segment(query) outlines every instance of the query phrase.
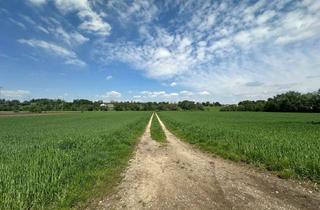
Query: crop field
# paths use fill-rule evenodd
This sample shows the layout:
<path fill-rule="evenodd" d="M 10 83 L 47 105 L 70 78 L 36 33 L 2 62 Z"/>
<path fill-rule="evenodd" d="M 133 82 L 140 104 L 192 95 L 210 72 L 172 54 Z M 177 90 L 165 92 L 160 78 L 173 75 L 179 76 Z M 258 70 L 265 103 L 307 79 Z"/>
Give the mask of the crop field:
<path fill-rule="evenodd" d="M 0 117 L 0 209 L 30 209 L 69 208 L 82 202 L 94 195 L 98 195 L 100 191 L 104 193 L 118 181 L 121 171 L 125 168 L 139 137 L 143 132 L 150 116 L 149 112 L 93 112 L 89 113 L 81 113 L 40 116 L 28 116 Z"/>
<path fill-rule="evenodd" d="M 152 120 L 151 129 L 151 131 L 150 129 L 152 139 L 157 141 L 161 143 L 165 143 L 166 141 L 166 137 L 164 131 L 162 129 L 158 119 L 157 119 L 156 115 L 154 115 Z"/>
<path fill-rule="evenodd" d="M 273 113 L 239 112 L 160 112 L 159 116 L 168 128 L 179 137 L 203 150 L 217 154 L 227 158 L 239 161 L 243 161 L 264 167 L 270 170 L 277 171 L 280 177 L 294 177 L 298 178 L 309 179 L 319 183 L 320 181 L 320 114 L 302 113 Z"/>

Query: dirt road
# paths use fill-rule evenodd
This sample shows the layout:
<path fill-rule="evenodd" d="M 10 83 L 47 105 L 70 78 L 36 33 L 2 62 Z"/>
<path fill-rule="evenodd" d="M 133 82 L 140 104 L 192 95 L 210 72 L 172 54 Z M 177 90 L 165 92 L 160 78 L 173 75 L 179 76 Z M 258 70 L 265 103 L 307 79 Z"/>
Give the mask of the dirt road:
<path fill-rule="evenodd" d="M 162 122 L 161 123 L 167 137 L 167 145 L 161 145 L 150 138 L 150 120 L 146 130 L 137 148 L 136 153 L 124 175 L 124 179 L 113 196 L 106 198 L 98 203 L 98 209 L 315 209 L 320 210 L 320 194 L 311 191 L 293 182 L 280 179 L 267 173 L 260 172 L 250 167 L 241 165 L 205 154 L 178 139 L 166 129 Z"/>

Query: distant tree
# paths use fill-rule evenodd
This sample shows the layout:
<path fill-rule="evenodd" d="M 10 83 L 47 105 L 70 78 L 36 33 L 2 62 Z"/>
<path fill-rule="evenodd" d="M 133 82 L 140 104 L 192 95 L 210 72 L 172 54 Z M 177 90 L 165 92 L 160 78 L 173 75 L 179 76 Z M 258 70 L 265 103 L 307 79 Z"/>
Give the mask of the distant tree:
<path fill-rule="evenodd" d="M 206 102 L 202 102 L 203 107 L 204 106 L 208 106 L 206 107 L 211 106 L 213 105 L 208 101 Z"/>
<path fill-rule="evenodd" d="M 223 106 L 220 110 L 221 111 L 239 111 L 238 108 L 238 106 L 236 105 L 225 105 L 227 106 Z"/>
<path fill-rule="evenodd" d="M 185 100 L 183 101 L 178 103 L 178 106 L 183 110 L 191 110 L 195 108 L 195 103 L 192 101 Z"/>
<path fill-rule="evenodd" d="M 266 101 L 263 100 L 259 100 L 255 102 L 255 111 L 264 111 L 264 106 L 265 108 Z"/>
<path fill-rule="evenodd" d="M 234 105 L 228 106 L 223 107 L 221 111 L 256 111 L 279 112 L 320 112 L 320 90 L 310 93 L 302 94 L 298 92 L 292 91 L 277 95 L 272 98 L 270 98 L 266 101 L 262 100 L 254 101 L 247 101 L 249 100 L 239 102 L 238 105 Z"/>
<path fill-rule="evenodd" d="M 255 102 L 253 101 L 245 100 L 247 101 L 242 101 L 238 103 L 238 110 L 241 111 L 255 111 Z"/>
<path fill-rule="evenodd" d="M 34 104 L 30 106 L 29 111 L 33 113 L 41 113 L 42 111 L 41 107 L 35 104 Z"/>

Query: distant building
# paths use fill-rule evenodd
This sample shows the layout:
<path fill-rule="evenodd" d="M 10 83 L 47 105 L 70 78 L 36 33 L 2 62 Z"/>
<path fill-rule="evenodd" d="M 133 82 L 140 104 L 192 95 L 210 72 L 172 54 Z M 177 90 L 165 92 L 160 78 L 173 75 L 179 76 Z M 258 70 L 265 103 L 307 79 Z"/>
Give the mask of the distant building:
<path fill-rule="evenodd" d="M 108 110 L 114 110 L 114 104 L 110 103 L 109 103 L 107 104 L 106 104 L 108 108 Z"/>
<path fill-rule="evenodd" d="M 100 107 L 101 109 L 114 110 L 114 104 L 110 103 L 103 103 L 99 105 L 101 106 Z"/>

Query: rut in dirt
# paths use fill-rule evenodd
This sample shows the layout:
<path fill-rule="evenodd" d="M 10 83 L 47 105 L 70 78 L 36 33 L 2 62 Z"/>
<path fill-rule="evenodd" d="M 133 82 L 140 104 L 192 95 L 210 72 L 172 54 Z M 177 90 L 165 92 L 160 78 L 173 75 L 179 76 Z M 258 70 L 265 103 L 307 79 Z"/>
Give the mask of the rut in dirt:
<path fill-rule="evenodd" d="M 219 158 L 213 157 L 198 150 L 180 140 L 170 132 L 155 113 L 151 118 L 145 131 L 138 145 L 133 159 L 131 160 L 122 182 L 118 187 L 116 193 L 99 202 L 95 208 L 100 209 L 311 209 L 318 210 L 320 206 L 320 194 L 313 192 L 291 181 L 286 180 L 282 180 L 270 174 L 259 172 L 253 168 L 241 165 Z M 158 118 L 167 138 L 167 143 L 162 145 L 151 139 L 150 132 L 152 117 Z"/>

